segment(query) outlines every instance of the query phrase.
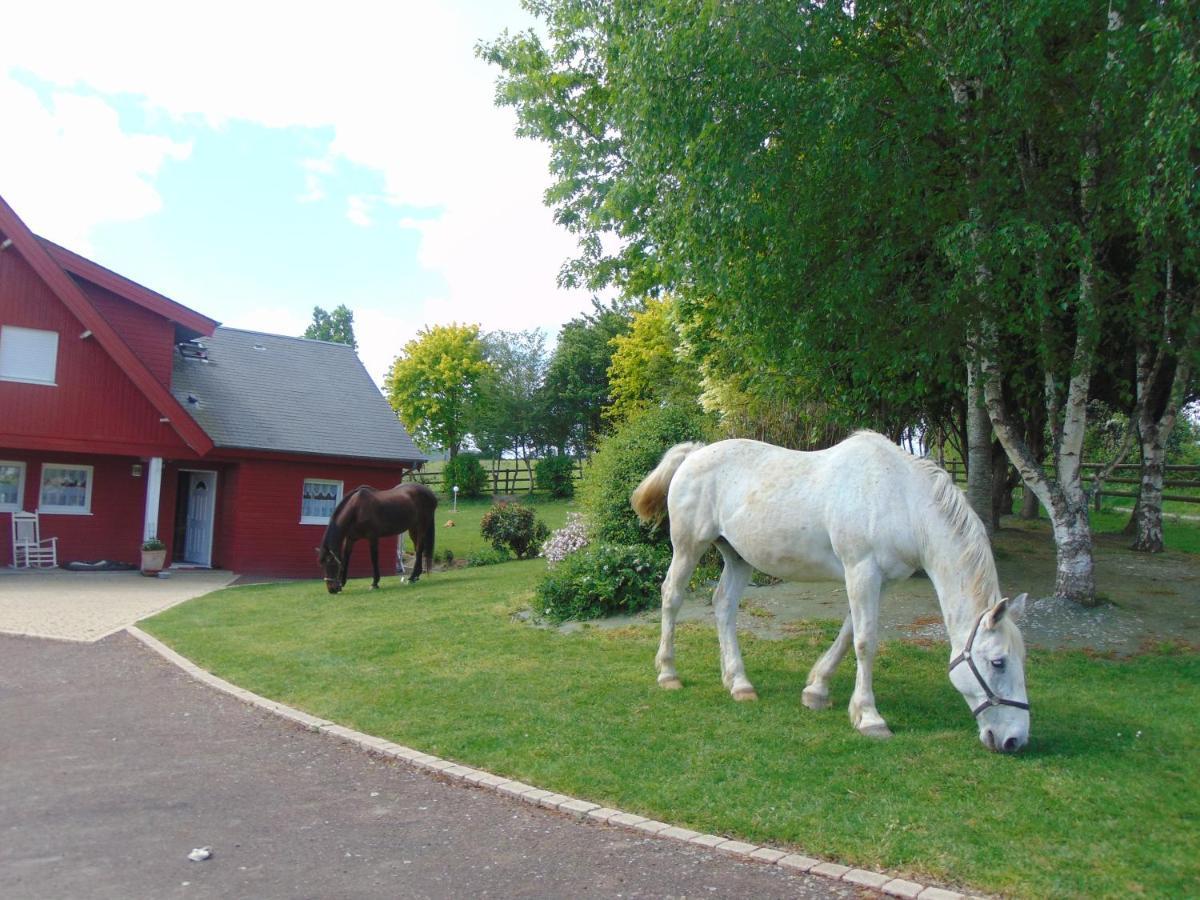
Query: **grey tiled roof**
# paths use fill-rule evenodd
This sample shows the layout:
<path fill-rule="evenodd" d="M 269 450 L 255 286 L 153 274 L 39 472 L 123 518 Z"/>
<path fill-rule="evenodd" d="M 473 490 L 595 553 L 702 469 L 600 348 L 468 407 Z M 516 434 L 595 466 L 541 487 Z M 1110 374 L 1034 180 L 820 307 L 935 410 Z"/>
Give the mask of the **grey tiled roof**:
<path fill-rule="evenodd" d="M 354 352 L 348 345 L 220 327 L 211 336 L 197 339 L 208 353 L 208 362 L 174 355 L 172 394 L 219 447 L 277 451 L 386 460 L 421 461 L 425 460 Z"/>

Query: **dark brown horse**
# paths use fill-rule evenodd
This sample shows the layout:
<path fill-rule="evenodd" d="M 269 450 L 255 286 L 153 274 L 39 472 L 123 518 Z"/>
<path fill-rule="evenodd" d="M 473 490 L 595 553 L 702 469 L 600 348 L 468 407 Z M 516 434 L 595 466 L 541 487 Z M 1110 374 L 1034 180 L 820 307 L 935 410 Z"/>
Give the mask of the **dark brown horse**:
<path fill-rule="evenodd" d="M 346 584 L 354 541 L 362 539 L 368 540 L 374 573 L 372 589 L 378 589 L 380 578 L 378 555 L 378 538 L 408 532 L 413 541 L 416 558 L 413 571 L 409 581 L 415 583 L 421 575 L 423 561 L 426 572 L 432 567 L 435 533 L 435 512 L 438 501 L 433 491 L 423 484 L 405 483 L 386 490 L 377 490 L 369 486 L 361 486 L 348 493 L 339 503 L 330 518 L 321 546 L 317 548 L 319 564 L 324 568 L 326 587 L 331 594 L 339 593 Z"/>

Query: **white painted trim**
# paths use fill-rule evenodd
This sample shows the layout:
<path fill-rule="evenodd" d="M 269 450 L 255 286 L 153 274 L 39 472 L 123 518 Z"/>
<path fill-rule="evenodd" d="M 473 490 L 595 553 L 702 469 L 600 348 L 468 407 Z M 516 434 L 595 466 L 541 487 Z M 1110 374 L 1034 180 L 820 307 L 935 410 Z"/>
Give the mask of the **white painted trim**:
<path fill-rule="evenodd" d="M 147 541 L 158 537 L 158 524 L 160 508 L 163 461 L 162 457 L 152 457 L 149 461 L 146 474 L 146 492 L 143 533 L 143 541 Z"/>

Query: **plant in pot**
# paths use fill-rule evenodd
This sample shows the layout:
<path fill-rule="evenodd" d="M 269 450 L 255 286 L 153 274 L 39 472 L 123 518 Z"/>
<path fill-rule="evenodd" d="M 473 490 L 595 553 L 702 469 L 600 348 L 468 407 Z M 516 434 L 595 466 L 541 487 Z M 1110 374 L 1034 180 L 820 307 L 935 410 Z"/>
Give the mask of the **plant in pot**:
<path fill-rule="evenodd" d="M 155 537 L 147 540 L 141 546 L 141 569 L 143 575 L 155 576 L 165 567 L 166 547 L 162 541 Z"/>

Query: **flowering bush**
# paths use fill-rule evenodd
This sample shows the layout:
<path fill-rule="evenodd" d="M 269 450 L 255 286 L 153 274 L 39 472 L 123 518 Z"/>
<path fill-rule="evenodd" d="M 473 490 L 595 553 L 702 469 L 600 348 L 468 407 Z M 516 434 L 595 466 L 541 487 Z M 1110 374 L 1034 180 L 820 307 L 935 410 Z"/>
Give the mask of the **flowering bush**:
<path fill-rule="evenodd" d="M 569 555 L 588 545 L 589 541 L 588 533 L 582 514 L 577 512 L 569 512 L 564 527 L 553 532 L 543 545 L 541 553 L 551 564 L 560 562 Z"/>
<path fill-rule="evenodd" d="M 660 601 L 660 586 L 668 567 L 670 554 L 663 549 L 645 545 L 592 545 L 569 555 L 550 569 L 536 589 L 532 606 L 535 613 L 553 622 L 560 622 L 572 619 L 592 619 L 614 614 L 636 612 L 656 606 Z"/>
<path fill-rule="evenodd" d="M 549 534 L 548 526 L 542 520 L 537 519 L 533 510 L 518 503 L 500 503 L 492 507 L 481 519 L 481 533 L 491 544 L 494 549 L 509 551 L 520 559 L 534 556 Z"/>

